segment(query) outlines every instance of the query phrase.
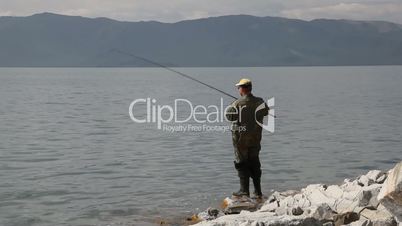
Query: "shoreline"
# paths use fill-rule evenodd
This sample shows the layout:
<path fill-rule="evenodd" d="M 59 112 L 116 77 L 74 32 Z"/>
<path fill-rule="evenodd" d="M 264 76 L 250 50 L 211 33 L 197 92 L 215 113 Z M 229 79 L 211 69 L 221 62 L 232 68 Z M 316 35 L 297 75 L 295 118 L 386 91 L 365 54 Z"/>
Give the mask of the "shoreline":
<path fill-rule="evenodd" d="M 345 179 L 343 183 L 339 185 L 311 184 L 299 190 L 275 191 L 266 199 L 263 202 L 259 203 L 252 199 L 245 197 L 238 199 L 231 197 L 227 197 L 224 201 L 225 205 L 222 210 L 210 208 L 193 216 L 190 220 L 197 226 L 284 226 L 288 225 L 297 226 L 312 226 L 316 225 L 335 226 L 347 225 L 354 226 L 402 226 L 402 162 L 401 162 L 387 172 L 383 172 L 379 170 L 372 170 L 365 174 L 353 179 Z"/>

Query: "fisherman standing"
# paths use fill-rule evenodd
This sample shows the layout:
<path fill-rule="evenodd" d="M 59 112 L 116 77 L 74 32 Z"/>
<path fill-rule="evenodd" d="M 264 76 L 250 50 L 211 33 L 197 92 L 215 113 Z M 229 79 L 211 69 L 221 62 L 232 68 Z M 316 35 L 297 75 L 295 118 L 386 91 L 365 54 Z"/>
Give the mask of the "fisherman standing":
<path fill-rule="evenodd" d="M 260 143 L 261 139 L 262 129 L 261 125 L 264 117 L 268 115 L 269 109 L 268 107 L 262 98 L 256 97 L 251 93 L 252 89 L 252 82 L 248 79 L 241 79 L 236 85 L 239 91 L 241 97 L 232 103 L 227 109 L 225 114 L 227 119 L 232 122 L 232 138 L 234 149 L 235 158 L 234 165 L 238 173 L 240 180 L 240 189 L 238 192 L 234 192 L 233 195 L 238 197 L 243 196 L 250 196 L 249 187 L 249 178 L 252 178 L 254 186 L 254 194 L 256 198 L 262 198 L 261 183 L 261 166 L 259 158 L 259 154 L 261 147 Z"/>

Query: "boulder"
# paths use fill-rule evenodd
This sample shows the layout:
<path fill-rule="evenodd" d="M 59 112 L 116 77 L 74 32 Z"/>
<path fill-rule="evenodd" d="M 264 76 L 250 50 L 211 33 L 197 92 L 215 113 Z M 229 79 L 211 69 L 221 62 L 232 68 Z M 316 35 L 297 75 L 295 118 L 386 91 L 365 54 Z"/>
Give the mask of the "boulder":
<path fill-rule="evenodd" d="M 358 213 L 352 212 L 348 212 L 346 213 L 338 214 L 335 216 L 334 217 L 334 224 L 337 226 L 347 224 L 349 224 L 353 222 L 358 221 L 360 217 Z"/>
<path fill-rule="evenodd" d="M 274 213 L 266 212 L 253 212 L 243 211 L 239 214 L 235 215 L 227 215 L 223 216 L 211 221 L 203 221 L 195 225 L 198 226 L 322 226 L 322 223 L 316 219 L 310 217 L 302 216 L 288 216 L 290 215 L 275 216 Z"/>
<path fill-rule="evenodd" d="M 275 212 L 275 211 L 279 206 L 279 201 L 272 201 L 274 202 L 264 204 L 258 211 L 261 212 Z"/>
<path fill-rule="evenodd" d="M 379 184 L 383 183 L 386 178 L 386 174 L 383 172 L 379 170 L 371 170 L 365 175 L 360 176 L 357 181 L 360 186 L 369 186 L 376 183 Z"/>
<path fill-rule="evenodd" d="M 301 207 L 297 206 L 297 207 L 292 208 L 291 212 L 292 210 L 292 215 L 297 216 L 301 215 L 305 212 L 304 211 Z"/>
<path fill-rule="evenodd" d="M 279 207 L 275 209 L 275 213 L 277 216 L 286 215 L 292 215 L 292 209 L 291 207 L 283 206 L 279 206 Z"/>
<path fill-rule="evenodd" d="M 359 194 L 358 196 L 359 202 L 359 206 L 364 207 L 368 207 L 375 208 L 378 206 L 379 202 L 377 198 L 378 195 L 382 187 L 382 185 L 380 184 L 374 184 L 363 188 Z"/>
<path fill-rule="evenodd" d="M 306 212 L 310 214 L 308 215 L 312 217 L 315 219 L 319 220 L 324 223 L 329 221 L 333 221 L 334 220 L 334 216 L 335 216 L 338 214 L 334 211 L 333 211 L 329 205 L 325 203 L 318 205 L 311 208 Z"/>
<path fill-rule="evenodd" d="M 225 198 L 222 205 L 224 208 L 223 212 L 226 214 L 237 214 L 244 210 L 254 211 L 255 210 L 258 208 L 258 203 L 254 200 L 250 198 L 243 196 L 245 197 L 237 198 L 233 197 L 229 198 L 230 197 Z"/>
<path fill-rule="evenodd" d="M 353 212 L 358 212 L 366 207 L 375 208 L 377 207 L 379 203 L 377 197 L 382 186 L 381 184 L 373 184 L 371 185 L 362 187 L 353 185 L 347 187 L 341 197 L 337 199 L 333 209 L 340 213 Z"/>
<path fill-rule="evenodd" d="M 402 162 L 399 162 L 394 168 L 389 171 L 387 178 L 384 183 L 377 198 L 382 205 L 391 213 L 396 217 L 399 222 L 402 222 Z"/>
<path fill-rule="evenodd" d="M 377 183 L 380 184 L 384 182 L 386 178 L 386 173 L 383 172 L 379 170 L 373 170 L 369 171 L 366 175 L 366 177 L 371 181 L 373 181 L 373 183 Z"/>
<path fill-rule="evenodd" d="M 369 220 L 360 220 L 353 222 L 349 224 L 343 225 L 346 226 L 373 226 L 373 223 Z"/>
<path fill-rule="evenodd" d="M 341 188 L 340 186 L 336 185 L 332 185 L 328 187 L 325 191 L 325 195 L 332 198 L 337 199 L 338 199 L 342 198 L 344 192 Z"/>
<path fill-rule="evenodd" d="M 374 226 L 397 226 L 397 224 L 393 216 L 388 210 L 383 207 L 385 206 L 380 205 L 378 209 L 375 210 L 371 209 L 365 209 L 360 212 L 360 218 L 363 219 L 369 220 L 372 224 Z"/>
<path fill-rule="evenodd" d="M 318 206 L 325 203 L 332 207 L 335 205 L 336 199 L 326 196 L 325 190 L 326 192 L 327 187 L 326 185 L 318 184 L 312 184 L 314 185 L 310 185 L 303 189 L 302 188 L 302 193 L 304 194 L 311 204 L 313 206 Z"/>
<path fill-rule="evenodd" d="M 208 210 L 206 210 L 197 214 L 194 218 L 194 216 L 190 219 L 193 221 L 207 221 L 215 219 L 223 215 L 218 209 L 209 207 L 211 208 L 206 209 Z"/>
<path fill-rule="evenodd" d="M 342 185 L 334 185 L 328 186 L 321 184 L 313 184 L 308 186 L 300 191 L 290 190 L 283 192 L 273 192 L 262 206 L 260 202 L 246 197 L 240 198 L 225 198 L 223 206 L 227 215 L 219 217 L 222 213 L 215 209 L 210 209 L 204 212 L 203 222 L 197 225 L 212 226 L 308 226 L 321 225 L 330 226 L 339 226 L 343 225 L 356 226 L 396 226 L 398 221 L 400 222 L 399 226 L 402 226 L 402 161 L 387 173 L 377 170 L 372 170 L 354 180 L 346 179 Z M 236 216 L 232 213 L 239 213 Z"/>
<path fill-rule="evenodd" d="M 358 200 L 351 200 L 343 198 L 344 199 L 337 200 L 337 202 L 334 209 L 336 211 L 339 213 L 355 212 L 359 212 L 358 204 L 359 204 Z"/>
<path fill-rule="evenodd" d="M 374 183 L 374 181 L 369 179 L 366 175 L 361 175 L 363 176 L 360 176 L 358 180 L 358 184 L 361 186 L 368 186 Z"/>

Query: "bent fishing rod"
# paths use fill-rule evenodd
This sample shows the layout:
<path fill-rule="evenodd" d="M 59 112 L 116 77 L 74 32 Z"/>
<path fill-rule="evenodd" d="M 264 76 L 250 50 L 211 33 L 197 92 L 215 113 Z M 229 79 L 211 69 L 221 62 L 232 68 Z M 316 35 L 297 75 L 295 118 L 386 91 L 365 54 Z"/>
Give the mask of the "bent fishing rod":
<path fill-rule="evenodd" d="M 168 70 L 179 75 L 203 85 L 208 87 L 221 93 L 236 100 L 238 99 L 238 98 L 228 93 L 217 88 L 199 80 L 189 75 L 171 68 L 167 66 L 162 64 L 143 57 L 141 56 L 136 55 L 129 52 L 124 51 L 117 49 L 112 49 L 109 51 L 119 53 L 123 55 L 129 56 L 133 58 L 139 59 L 143 61 L 157 66 Z M 276 116 L 271 114 L 268 114 L 271 116 L 275 118 L 276 118 Z"/>

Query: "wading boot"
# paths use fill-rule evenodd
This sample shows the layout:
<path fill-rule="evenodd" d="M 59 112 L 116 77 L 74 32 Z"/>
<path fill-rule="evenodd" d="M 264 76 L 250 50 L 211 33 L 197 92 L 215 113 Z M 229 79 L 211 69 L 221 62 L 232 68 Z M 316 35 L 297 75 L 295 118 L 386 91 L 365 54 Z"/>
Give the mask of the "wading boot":
<path fill-rule="evenodd" d="M 233 192 L 232 195 L 238 197 L 246 196 L 248 197 L 250 196 L 249 189 L 249 177 L 240 177 L 240 190 L 237 192 Z"/>
<path fill-rule="evenodd" d="M 261 182 L 260 178 L 255 178 L 254 180 L 253 178 L 254 190 L 255 188 L 253 195 L 254 193 L 254 198 L 257 199 L 262 199 L 263 197 L 263 195 L 261 189 Z"/>

